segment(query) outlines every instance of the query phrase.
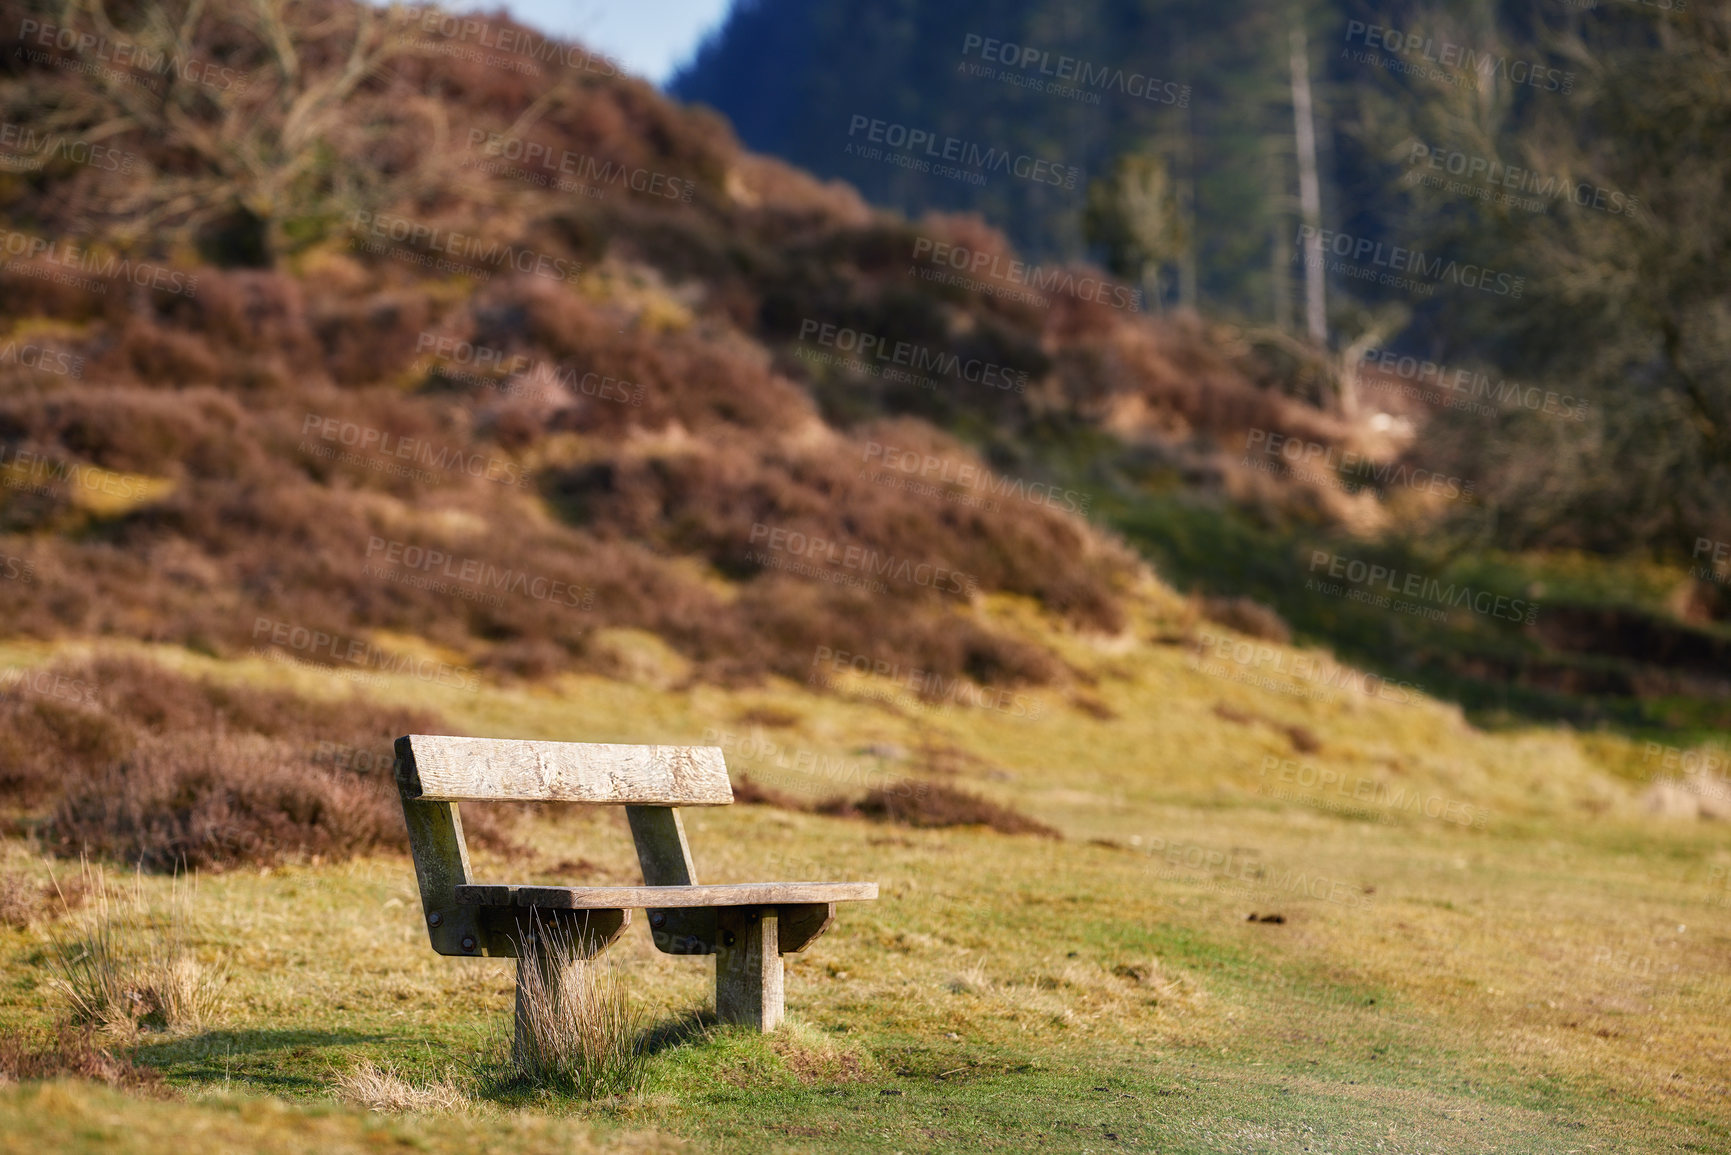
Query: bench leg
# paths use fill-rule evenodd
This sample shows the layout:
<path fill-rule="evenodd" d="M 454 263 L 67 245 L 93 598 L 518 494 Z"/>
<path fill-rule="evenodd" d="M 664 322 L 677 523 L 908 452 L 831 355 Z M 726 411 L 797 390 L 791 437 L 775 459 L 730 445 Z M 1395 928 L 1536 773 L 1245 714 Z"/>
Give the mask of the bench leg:
<path fill-rule="evenodd" d="M 546 1045 L 534 1037 L 533 1024 L 536 1020 L 565 1019 L 573 1013 L 569 1004 L 572 992 L 579 990 L 586 976 L 581 971 L 591 963 L 580 958 L 546 949 L 544 944 L 530 958 L 518 958 L 514 1016 L 513 1058 L 520 1069 L 531 1070 L 541 1067 Z"/>
<path fill-rule="evenodd" d="M 716 1005 L 719 1021 L 750 1026 L 767 1033 L 776 1029 L 784 1015 L 783 966 L 778 944 L 778 921 L 775 909 L 723 908 L 719 910 L 719 940 L 716 952 Z"/>
<path fill-rule="evenodd" d="M 584 971 L 623 931 L 630 921 L 629 910 L 562 911 L 550 912 L 531 908 L 517 923 L 513 940 L 518 953 L 513 1046 L 513 1056 L 520 1069 L 534 1070 L 552 1055 L 542 1053 L 548 1044 L 559 1047 L 555 1040 L 535 1040 L 533 1022 L 570 1022 L 583 1012 L 579 1001 L 593 977 Z"/>

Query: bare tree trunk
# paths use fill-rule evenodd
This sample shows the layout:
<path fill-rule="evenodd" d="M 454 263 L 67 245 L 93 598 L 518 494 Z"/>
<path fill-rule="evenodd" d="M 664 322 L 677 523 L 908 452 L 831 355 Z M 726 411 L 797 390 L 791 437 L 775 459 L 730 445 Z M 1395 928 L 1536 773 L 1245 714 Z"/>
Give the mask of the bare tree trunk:
<path fill-rule="evenodd" d="M 1326 346 L 1327 336 L 1322 242 L 1320 237 L 1321 217 L 1320 192 L 1311 87 L 1308 70 L 1306 36 L 1301 28 L 1293 28 L 1291 35 L 1291 77 L 1302 218 L 1307 230 L 1304 247 L 1307 329 L 1310 340 L 1319 346 Z"/>

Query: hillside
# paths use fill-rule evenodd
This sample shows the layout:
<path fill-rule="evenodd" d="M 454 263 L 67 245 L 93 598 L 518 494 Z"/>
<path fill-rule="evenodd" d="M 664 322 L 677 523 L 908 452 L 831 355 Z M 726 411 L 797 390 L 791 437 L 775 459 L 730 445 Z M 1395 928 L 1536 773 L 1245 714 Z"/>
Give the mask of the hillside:
<path fill-rule="evenodd" d="M 1303 386 L 1288 372 L 1277 387 L 1305 396 L 1336 391 L 1341 405 L 1385 406 L 1391 390 L 1425 400 L 1414 455 L 1443 476 L 1474 480 L 1479 502 L 1448 511 L 1449 534 L 1465 548 L 1569 550 L 1688 568 L 1698 541 L 1730 540 L 1731 391 L 1723 314 L 1731 300 L 1724 137 L 1731 128 L 1731 18 L 1722 4 L 1465 2 L 1372 4 L 1357 0 L 1209 5 L 1187 0 L 961 0 L 947 4 L 747 0 L 676 79 L 672 90 L 733 119 L 747 143 L 911 214 L 975 207 L 1044 262 L 1091 256 L 1146 290 L 1150 304 L 1231 319 L 1264 342 L 1307 332 L 1338 359 L 1338 371 Z M 1315 204 L 1307 209 L 1294 119 L 1301 61 L 1315 138 Z M 1367 387 L 1351 370 L 1391 352 L 1412 368 Z M 1057 183 L 992 161 L 1023 156 L 1065 174 Z M 1325 291 L 1310 298 L 1310 265 Z M 868 145 L 900 132 L 877 156 Z M 929 168 L 947 157 L 955 174 Z"/>
<path fill-rule="evenodd" d="M 171 84 L 153 101 L 9 48 L 8 117 L 37 124 L 52 107 L 53 141 L 101 133 L 121 170 L 54 161 L 1 178 L 13 253 L 0 278 L 13 347 L 53 353 L 9 358 L 0 422 L 9 479 L 0 515 L 25 579 L 0 584 L 0 608 L 25 636 L 129 636 L 230 655 L 272 645 L 294 660 L 349 662 L 342 647 L 373 632 L 422 639 L 454 666 L 531 676 L 608 663 L 607 630 L 650 631 L 713 677 L 802 676 L 812 648 L 826 645 L 981 683 L 1046 682 L 1061 672 L 1041 649 L 992 631 L 969 608 L 992 594 L 1026 597 L 1065 628 L 1116 631 L 1138 562 L 1078 517 L 1110 475 L 1112 452 L 1094 453 L 1094 473 L 1059 473 L 1048 447 L 1136 443 L 1202 470 L 1247 428 L 1353 444 L 1354 429 L 1262 388 L 1208 335 L 1193 326 L 1159 326 L 1061 287 L 1099 281 L 1083 268 L 1031 303 L 914 274 L 950 270 L 920 252 L 1015 255 L 971 218 L 908 223 L 736 146 L 725 127 L 598 67 L 515 72 L 470 61 L 416 24 L 378 19 L 360 31 L 364 79 L 339 70 L 356 11 L 339 5 L 301 52 L 290 99 L 258 82 L 232 92 Z M 249 49 L 224 49 L 248 75 L 285 68 L 260 29 Z M 227 150 L 280 165 L 241 174 L 224 167 Z"/>

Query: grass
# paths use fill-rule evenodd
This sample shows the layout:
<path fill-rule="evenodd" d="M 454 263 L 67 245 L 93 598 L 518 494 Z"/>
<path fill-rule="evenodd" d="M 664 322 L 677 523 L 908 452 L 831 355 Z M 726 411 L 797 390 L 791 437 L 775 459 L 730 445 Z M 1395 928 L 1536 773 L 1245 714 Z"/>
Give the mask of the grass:
<path fill-rule="evenodd" d="M 570 924 L 555 921 L 535 924 L 524 938 L 518 968 L 516 1019 L 504 1087 L 517 1086 L 590 1100 L 636 1091 L 643 1082 L 646 1066 L 645 1025 L 615 962 L 608 956 L 587 960 L 577 957 L 579 945 Z"/>
<path fill-rule="evenodd" d="M 1708 645 L 1723 645 L 1731 634 L 1721 622 L 1682 622 L 1674 604 L 1692 580 L 1683 566 L 1566 553 L 1513 555 L 1476 547 L 1445 552 L 1416 537 L 1366 540 L 1302 525 L 1266 527 L 1244 513 L 1179 493 L 1132 492 L 1126 488 L 1106 502 L 1099 514 L 1138 546 L 1172 585 L 1223 597 L 1247 597 L 1273 608 L 1301 642 L 1327 646 L 1344 661 L 1419 685 L 1432 694 L 1461 704 L 1477 724 L 1504 727 L 1559 723 L 1589 729 L 1609 726 L 1630 735 L 1704 741 L 1731 728 L 1731 708 L 1718 671 L 1682 668 L 1646 651 L 1656 643 L 1582 633 L 1568 619 L 1602 614 Z M 1410 578 L 1419 586 L 1432 578 L 1444 589 L 1484 591 L 1519 609 L 1500 618 L 1454 606 L 1433 621 L 1442 604 L 1435 598 L 1412 598 L 1405 612 L 1361 599 L 1371 594 L 1406 603 L 1393 589 Z M 1382 566 L 1393 582 L 1329 581 L 1334 558 L 1347 565 Z M 1520 618 L 1529 610 L 1538 628 Z"/>
<path fill-rule="evenodd" d="M 56 927 L 48 933 L 49 988 L 61 998 L 71 1023 L 127 1039 L 141 1029 L 197 1030 L 220 1009 L 226 978 L 221 969 L 201 961 L 191 947 L 194 895 L 176 886 L 161 910 L 152 910 L 139 875 L 130 889 L 111 887 L 99 866 L 93 873 L 86 865 L 77 890 L 95 894 L 95 903 L 76 917 L 73 927 Z"/>
<path fill-rule="evenodd" d="M 414 1141 L 435 1152 L 466 1142 L 658 1144 L 676 1135 L 700 1150 L 1702 1151 L 1731 1146 L 1731 838 L 1719 824 L 1660 822 L 1642 813 L 1630 739 L 1529 726 L 1484 733 L 1452 706 L 1245 680 L 1202 664 L 1182 639 L 1185 604 L 1157 593 L 1121 638 L 1062 637 L 1063 656 L 1091 678 L 1087 705 L 1043 689 L 1039 713 L 922 704 L 850 676 L 822 695 L 779 681 L 746 692 L 572 676 L 552 685 L 464 693 L 393 682 L 383 697 L 437 710 L 472 734 L 670 742 L 768 725 L 778 745 L 738 741 L 728 763 L 767 787 L 809 800 L 872 783 L 926 777 L 1050 822 L 1062 840 L 969 827 L 920 829 L 760 805 L 687 811 L 687 829 L 703 881 L 875 878 L 882 899 L 843 907 L 829 934 L 787 964 L 788 1029 L 767 1039 L 711 1023 L 708 963 L 658 954 L 635 927 L 609 953 L 650 1025 L 641 1086 L 618 1096 L 521 1095 L 489 1079 L 486 1059 L 511 1021 L 514 979 L 509 962 L 438 958 L 427 948 L 408 861 L 388 854 L 204 876 L 193 951 L 230 963 L 227 1010 L 197 1031 L 141 1033 L 129 1053 L 183 1098 L 169 1104 L 58 1083 L 0 1096 L 0 1143 L 98 1147 L 68 1130 L 85 1110 L 141 1152 L 198 1128 L 264 1149 Z M 635 882 L 635 863 L 622 815 L 603 807 L 528 814 L 514 834 L 526 851 L 476 850 L 477 875 L 536 881 Z M 0 1032 L 46 1038 L 54 1022 L 41 929 L 0 928 Z M 148 652 L 189 674 L 332 694 L 306 672 L 163 649 Z M 1026 604 L 1001 599 L 988 607 L 1003 630 L 1029 627 Z M 8 839 L 0 871 L 23 869 L 32 848 Z M 140 885 L 162 901 L 173 881 L 146 877 Z M 404 1114 L 358 1115 L 355 1101 Z"/>

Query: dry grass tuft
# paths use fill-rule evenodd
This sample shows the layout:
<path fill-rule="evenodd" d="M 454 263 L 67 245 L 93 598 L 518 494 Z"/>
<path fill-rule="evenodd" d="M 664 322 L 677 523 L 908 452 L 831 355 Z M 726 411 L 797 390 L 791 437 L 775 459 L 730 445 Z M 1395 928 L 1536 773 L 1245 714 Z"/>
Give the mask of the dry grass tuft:
<path fill-rule="evenodd" d="M 340 1098 L 369 1110 L 385 1113 L 424 1112 L 451 1112 L 465 1110 L 471 1105 L 468 1099 L 454 1084 L 442 1080 L 422 1086 L 413 1085 L 403 1079 L 388 1065 L 381 1067 L 366 1059 L 336 1076 L 334 1084 Z"/>
<path fill-rule="evenodd" d="M 220 1010 L 227 977 L 224 968 L 201 963 L 192 948 L 193 924 L 191 891 L 179 886 L 164 909 L 151 910 L 138 884 L 129 891 L 111 888 L 100 870 L 86 868 L 87 889 L 97 896 L 86 916 L 69 932 L 53 932 L 48 943 L 49 987 L 59 995 L 73 1025 L 127 1038 L 142 1030 L 194 1030 L 211 1021 Z"/>
<path fill-rule="evenodd" d="M 645 1023 L 642 1011 L 631 1001 L 617 963 L 609 955 L 586 961 L 575 959 L 577 945 L 573 931 L 559 922 L 537 922 L 524 937 L 518 967 L 517 1019 L 508 1068 L 512 1081 L 584 1099 L 597 1099 L 638 1090 L 647 1073 L 648 1056 L 642 1045 Z"/>

